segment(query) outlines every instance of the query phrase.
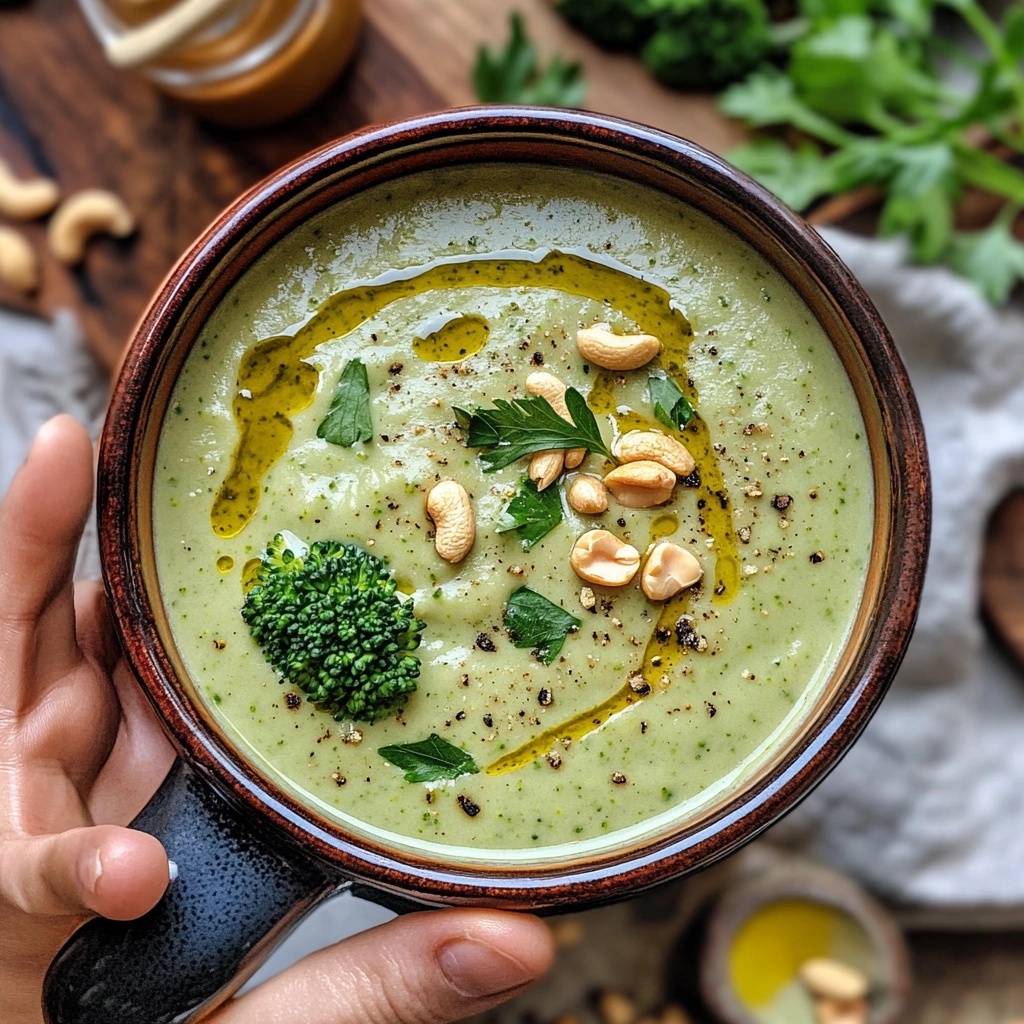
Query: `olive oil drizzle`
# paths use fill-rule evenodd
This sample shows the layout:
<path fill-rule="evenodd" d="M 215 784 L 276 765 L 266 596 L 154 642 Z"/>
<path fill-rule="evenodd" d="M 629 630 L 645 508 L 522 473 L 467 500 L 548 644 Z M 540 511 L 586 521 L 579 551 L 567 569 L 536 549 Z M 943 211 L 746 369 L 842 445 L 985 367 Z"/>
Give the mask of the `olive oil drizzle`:
<path fill-rule="evenodd" d="M 422 360 L 432 362 L 456 362 L 473 355 L 483 349 L 489 337 L 490 325 L 486 318 L 477 314 L 460 314 L 445 322 L 435 330 L 429 332 L 423 337 L 414 337 L 411 350 Z"/>
<path fill-rule="evenodd" d="M 611 697 L 595 707 L 589 709 L 558 725 L 547 730 L 491 763 L 485 770 L 488 775 L 502 774 L 519 769 L 548 754 L 558 754 L 568 748 L 571 744 L 596 730 L 624 711 L 635 705 L 644 698 L 627 683 Z"/>
<path fill-rule="evenodd" d="M 321 371 L 307 361 L 321 344 L 346 336 L 395 301 L 434 290 L 449 290 L 464 287 L 547 288 L 607 303 L 614 311 L 661 338 L 675 360 L 687 351 L 692 335 L 691 325 L 663 288 L 621 268 L 578 255 L 552 250 L 538 259 L 466 256 L 391 275 L 346 289 L 329 298 L 293 336 L 278 336 L 254 344 L 241 359 L 233 411 L 239 434 L 230 467 L 211 508 L 211 525 L 218 537 L 234 537 L 245 529 L 258 509 L 264 476 L 285 453 L 293 435 L 292 416 L 308 407 L 314 399 Z"/>
<path fill-rule="evenodd" d="M 491 763 L 485 770 L 487 774 L 495 775 L 517 770 L 548 754 L 557 754 L 608 723 L 614 718 L 633 707 L 652 694 L 667 688 L 666 678 L 671 679 L 673 669 L 683 660 L 685 650 L 677 639 L 674 628 L 680 617 L 688 613 L 693 591 L 687 590 L 665 602 L 644 652 L 642 674 L 646 689 L 636 689 L 633 682 L 628 682 L 607 700 L 547 730 Z"/>

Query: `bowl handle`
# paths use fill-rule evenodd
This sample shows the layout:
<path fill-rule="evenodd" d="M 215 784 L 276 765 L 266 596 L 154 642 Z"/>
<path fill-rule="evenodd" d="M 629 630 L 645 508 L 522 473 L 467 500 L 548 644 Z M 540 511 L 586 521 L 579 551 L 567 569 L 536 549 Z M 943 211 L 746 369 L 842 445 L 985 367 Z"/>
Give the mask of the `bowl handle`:
<path fill-rule="evenodd" d="M 127 923 L 94 918 L 73 934 L 50 965 L 42 992 L 47 1024 L 186 1024 L 230 997 L 267 957 L 276 943 L 318 902 L 347 885 L 347 880 L 294 847 L 279 847 L 256 833 L 213 788 L 178 759 L 160 789 L 131 826 L 159 837 L 179 872 L 159 904 L 142 918 Z"/>

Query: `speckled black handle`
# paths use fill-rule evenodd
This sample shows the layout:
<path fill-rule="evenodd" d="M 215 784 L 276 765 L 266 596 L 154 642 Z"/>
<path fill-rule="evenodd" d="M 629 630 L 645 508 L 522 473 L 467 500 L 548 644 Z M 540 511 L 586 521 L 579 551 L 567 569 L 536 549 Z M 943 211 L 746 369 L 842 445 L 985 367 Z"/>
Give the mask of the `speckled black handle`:
<path fill-rule="evenodd" d="M 52 963 L 43 986 L 44 1013 L 48 1024 L 184 1024 L 229 997 L 262 962 L 279 939 L 316 903 L 345 885 L 345 880 L 298 850 L 275 846 L 259 836 L 221 797 L 179 759 L 153 799 L 132 825 L 159 838 L 178 868 L 178 876 L 154 911 L 133 922 L 90 921 L 71 937 Z"/>

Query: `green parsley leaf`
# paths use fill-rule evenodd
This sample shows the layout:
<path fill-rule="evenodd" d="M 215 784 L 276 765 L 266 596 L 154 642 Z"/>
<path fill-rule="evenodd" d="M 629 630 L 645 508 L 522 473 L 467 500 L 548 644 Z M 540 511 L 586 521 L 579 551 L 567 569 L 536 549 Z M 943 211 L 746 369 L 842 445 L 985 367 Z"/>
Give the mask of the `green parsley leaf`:
<path fill-rule="evenodd" d="M 948 247 L 952 236 L 954 212 L 951 198 L 942 188 L 935 187 L 919 195 L 904 195 L 893 191 L 884 203 L 879 221 L 879 231 L 884 235 L 905 234 L 909 240 L 911 261 L 922 265 L 933 264 L 942 258 Z"/>
<path fill-rule="evenodd" d="M 359 358 L 349 360 L 344 368 L 334 397 L 327 415 L 318 427 L 317 436 L 333 444 L 350 447 L 358 441 L 368 442 L 374 437 L 369 400 L 370 396 L 367 370 Z"/>
<path fill-rule="evenodd" d="M 989 301 L 995 303 L 1004 303 L 1016 285 L 1024 276 L 1024 246 L 1012 235 L 1012 223 L 1018 211 L 1015 207 L 1007 207 L 987 229 L 976 232 L 954 234 L 947 257 L 950 266 L 972 282 Z"/>
<path fill-rule="evenodd" d="M 671 429 L 683 429 L 695 415 L 695 410 L 675 381 L 672 377 L 653 375 L 649 377 L 648 386 L 650 399 L 656 418 Z"/>
<path fill-rule="evenodd" d="M 551 486 L 539 492 L 535 482 L 529 479 L 524 479 L 517 494 L 512 498 L 499 517 L 495 531 L 500 533 L 518 529 L 523 549 L 528 550 L 563 520 L 563 510 L 558 486 Z"/>
<path fill-rule="evenodd" d="M 488 449 L 480 455 L 486 473 L 497 471 L 525 456 L 549 449 L 587 448 L 613 460 L 612 453 L 603 440 L 595 418 L 580 393 L 573 387 L 565 391 L 565 400 L 572 422 L 564 420 L 543 396 L 532 396 L 512 401 L 497 399 L 493 409 L 455 410 L 456 416 L 467 431 L 467 446 Z"/>
<path fill-rule="evenodd" d="M 843 146 L 856 138 L 830 119 L 817 113 L 799 99 L 793 81 L 777 70 L 765 68 L 753 73 L 744 80 L 730 87 L 720 94 L 719 103 L 721 110 L 729 116 L 741 119 L 756 127 L 791 124 L 831 145 Z"/>
<path fill-rule="evenodd" d="M 729 151 L 728 160 L 756 180 L 795 210 L 803 211 L 821 196 L 832 191 L 834 175 L 831 162 L 813 142 L 806 141 L 795 149 L 778 139 L 758 139 Z"/>
<path fill-rule="evenodd" d="M 545 69 L 539 68 L 535 47 L 527 37 L 521 15 L 514 12 L 510 18 L 511 36 L 503 50 L 492 52 L 482 45 L 479 49 L 472 79 L 478 101 L 486 103 L 513 103 L 574 108 L 581 107 L 586 94 L 581 65 L 577 62 L 567 63 L 555 55 Z"/>
<path fill-rule="evenodd" d="M 428 739 L 409 744 L 389 745 L 378 749 L 378 753 L 388 761 L 404 771 L 404 777 L 407 782 L 429 782 L 455 779 L 463 775 L 479 773 L 479 769 L 471 755 L 462 749 L 448 742 L 436 734 L 432 734 Z"/>
<path fill-rule="evenodd" d="M 534 655 L 544 664 L 550 664 L 559 653 L 569 632 L 574 632 L 581 624 L 581 620 L 570 614 L 538 593 L 524 586 L 518 589 L 509 597 L 504 616 L 504 624 L 516 648 L 533 648 Z"/>

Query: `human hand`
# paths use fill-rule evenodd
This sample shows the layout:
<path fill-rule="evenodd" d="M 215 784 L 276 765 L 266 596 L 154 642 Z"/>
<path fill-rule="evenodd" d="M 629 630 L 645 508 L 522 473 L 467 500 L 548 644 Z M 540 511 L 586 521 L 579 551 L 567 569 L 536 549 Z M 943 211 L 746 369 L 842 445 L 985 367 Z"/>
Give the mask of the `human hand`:
<path fill-rule="evenodd" d="M 70 932 L 88 915 L 131 920 L 155 906 L 168 883 L 168 860 L 157 839 L 124 827 L 151 797 L 173 761 L 172 750 L 119 652 L 100 585 L 70 583 L 76 552 L 92 497 L 92 451 L 86 432 L 65 416 L 45 425 L 0 507 L 0 530 L 7 547 L 0 568 L 0 1019 L 9 1024 L 39 1024 L 41 984 L 48 964 Z M 499 912 L 457 910 L 406 916 L 317 953 L 224 1007 L 210 1019 L 211 1024 L 384 1024 L 440 1024 L 478 1013 L 514 994 L 548 970 L 552 956 L 550 932 L 535 918 Z"/>

